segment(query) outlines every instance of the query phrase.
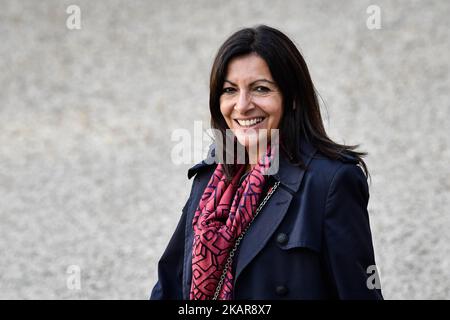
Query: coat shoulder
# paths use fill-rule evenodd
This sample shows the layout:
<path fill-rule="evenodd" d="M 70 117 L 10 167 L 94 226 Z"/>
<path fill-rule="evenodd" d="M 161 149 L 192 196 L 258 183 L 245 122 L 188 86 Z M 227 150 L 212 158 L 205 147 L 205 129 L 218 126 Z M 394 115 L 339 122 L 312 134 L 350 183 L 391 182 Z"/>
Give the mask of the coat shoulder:
<path fill-rule="evenodd" d="M 337 159 L 332 159 L 317 152 L 309 163 L 298 192 L 294 195 L 294 199 L 290 206 L 291 213 L 286 221 L 286 225 L 282 228 L 292 236 L 289 245 L 292 247 L 298 246 L 310 248 L 318 252 L 322 252 L 322 229 L 324 222 L 327 204 L 329 201 L 330 190 L 337 187 L 345 193 L 348 187 L 363 181 L 363 173 L 358 166 L 358 162 L 355 157 L 347 156 Z"/>
<path fill-rule="evenodd" d="M 359 162 L 358 158 L 354 156 L 349 154 L 345 154 L 341 155 L 336 159 L 332 159 L 326 156 L 319 152 L 317 152 L 310 163 L 308 167 L 311 172 L 319 174 L 319 176 L 323 178 L 327 178 L 328 182 L 330 182 L 335 173 L 343 166 L 358 166 Z"/>
<path fill-rule="evenodd" d="M 206 168 L 209 168 L 214 167 L 217 163 L 216 164 L 215 151 L 215 143 L 212 143 L 209 148 L 206 158 L 199 162 L 195 164 L 195 165 L 188 169 L 187 175 L 188 179 L 190 179 L 198 173 Z"/>

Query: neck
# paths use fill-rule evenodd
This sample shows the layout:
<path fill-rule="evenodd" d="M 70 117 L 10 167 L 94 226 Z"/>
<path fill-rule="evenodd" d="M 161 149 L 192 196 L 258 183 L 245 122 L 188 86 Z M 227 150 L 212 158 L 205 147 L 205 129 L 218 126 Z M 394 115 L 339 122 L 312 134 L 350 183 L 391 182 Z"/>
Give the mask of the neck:
<path fill-rule="evenodd" d="M 265 153 L 266 149 L 262 150 L 259 150 L 259 148 L 247 148 L 247 152 L 249 160 L 249 164 L 247 164 L 246 169 L 246 170 L 250 170 L 254 168 L 258 162 L 258 159 L 259 161 L 261 155 Z"/>

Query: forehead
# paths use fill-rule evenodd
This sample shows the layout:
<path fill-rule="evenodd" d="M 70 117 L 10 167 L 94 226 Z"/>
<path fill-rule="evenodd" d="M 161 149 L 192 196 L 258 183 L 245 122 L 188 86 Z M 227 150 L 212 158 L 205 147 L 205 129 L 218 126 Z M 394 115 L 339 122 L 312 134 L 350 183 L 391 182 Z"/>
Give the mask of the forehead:
<path fill-rule="evenodd" d="M 238 81 L 249 81 L 254 80 L 258 78 L 265 78 L 272 81 L 272 77 L 268 66 L 264 59 L 254 53 L 250 54 L 233 58 L 228 64 L 226 76 L 226 79 L 233 82 L 233 80 Z"/>

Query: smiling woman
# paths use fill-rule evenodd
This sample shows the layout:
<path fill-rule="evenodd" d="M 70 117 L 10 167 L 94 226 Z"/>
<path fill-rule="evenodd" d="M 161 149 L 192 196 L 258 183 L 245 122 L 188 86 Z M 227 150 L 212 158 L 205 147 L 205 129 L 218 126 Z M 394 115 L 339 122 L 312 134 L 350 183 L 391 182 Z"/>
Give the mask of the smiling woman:
<path fill-rule="evenodd" d="M 267 138 L 270 142 L 270 134 L 273 129 L 278 129 L 283 112 L 282 101 L 282 95 L 272 77 L 269 69 L 266 63 L 260 56 L 255 53 L 237 57 L 230 62 L 228 66 L 227 77 L 224 81 L 224 86 L 220 100 L 220 110 L 228 126 L 233 132 L 241 145 L 245 146 L 248 152 L 250 168 L 254 168 L 259 159 L 258 152 L 259 148 L 250 148 L 250 144 L 255 144 L 260 141 L 259 136 L 252 138 L 247 135 L 252 133 L 259 132 L 267 133 Z M 250 151 L 256 151 L 254 155 Z"/>
<path fill-rule="evenodd" d="M 279 30 L 262 25 L 255 28 L 245 28 L 231 35 L 219 49 L 212 68 L 210 82 L 210 99 L 211 127 L 221 133 L 211 148 L 207 158 L 189 169 L 188 178 L 195 176 L 189 198 L 183 209 L 179 223 L 158 265 L 158 280 L 151 293 L 151 299 L 341 299 L 383 299 L 375 262 L 367 207 L 369 198 L 368 171 L 362 158 L 366 153 L 354 151 L 357 146 L 340 145 L 332 141 L 325 132 L 316 93 L 304 59 L 291 40 Z M 218 148 L 229 131 L 233 134 L 231 144 L 237 143 L 246 149 L 246 163 L 216 161 L 225 158 L 230 149 L 230 141 L 225 142 L 226 148 Z M 269 174 L 267 170 L 279 159 L 278 170 Z M 263 144 L 265 149 L 251 148 L 256 144 Z M 279 139 L 273 139 L 273 131 L 279 132 Z"/>

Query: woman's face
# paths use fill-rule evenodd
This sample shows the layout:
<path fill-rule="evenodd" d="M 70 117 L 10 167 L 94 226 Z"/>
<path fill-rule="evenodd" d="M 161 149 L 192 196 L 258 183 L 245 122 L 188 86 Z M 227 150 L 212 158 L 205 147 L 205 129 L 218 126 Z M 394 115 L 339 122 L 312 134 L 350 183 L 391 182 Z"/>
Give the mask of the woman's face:
<path fill-rule="evenodd" d="M 270 142 L 270 134 L 272 129 L 278 129 L 282 115 L 282 95 L 272 77 L 265 60 L 255 53 L 252 53 L 247 55 L 234 58 L 229 62 L 220 100 L 220 110 L 228 126 L 237 138 L 240 144 L 248 148 L 250 145 L 255 144 L 265 135 Z"/>

